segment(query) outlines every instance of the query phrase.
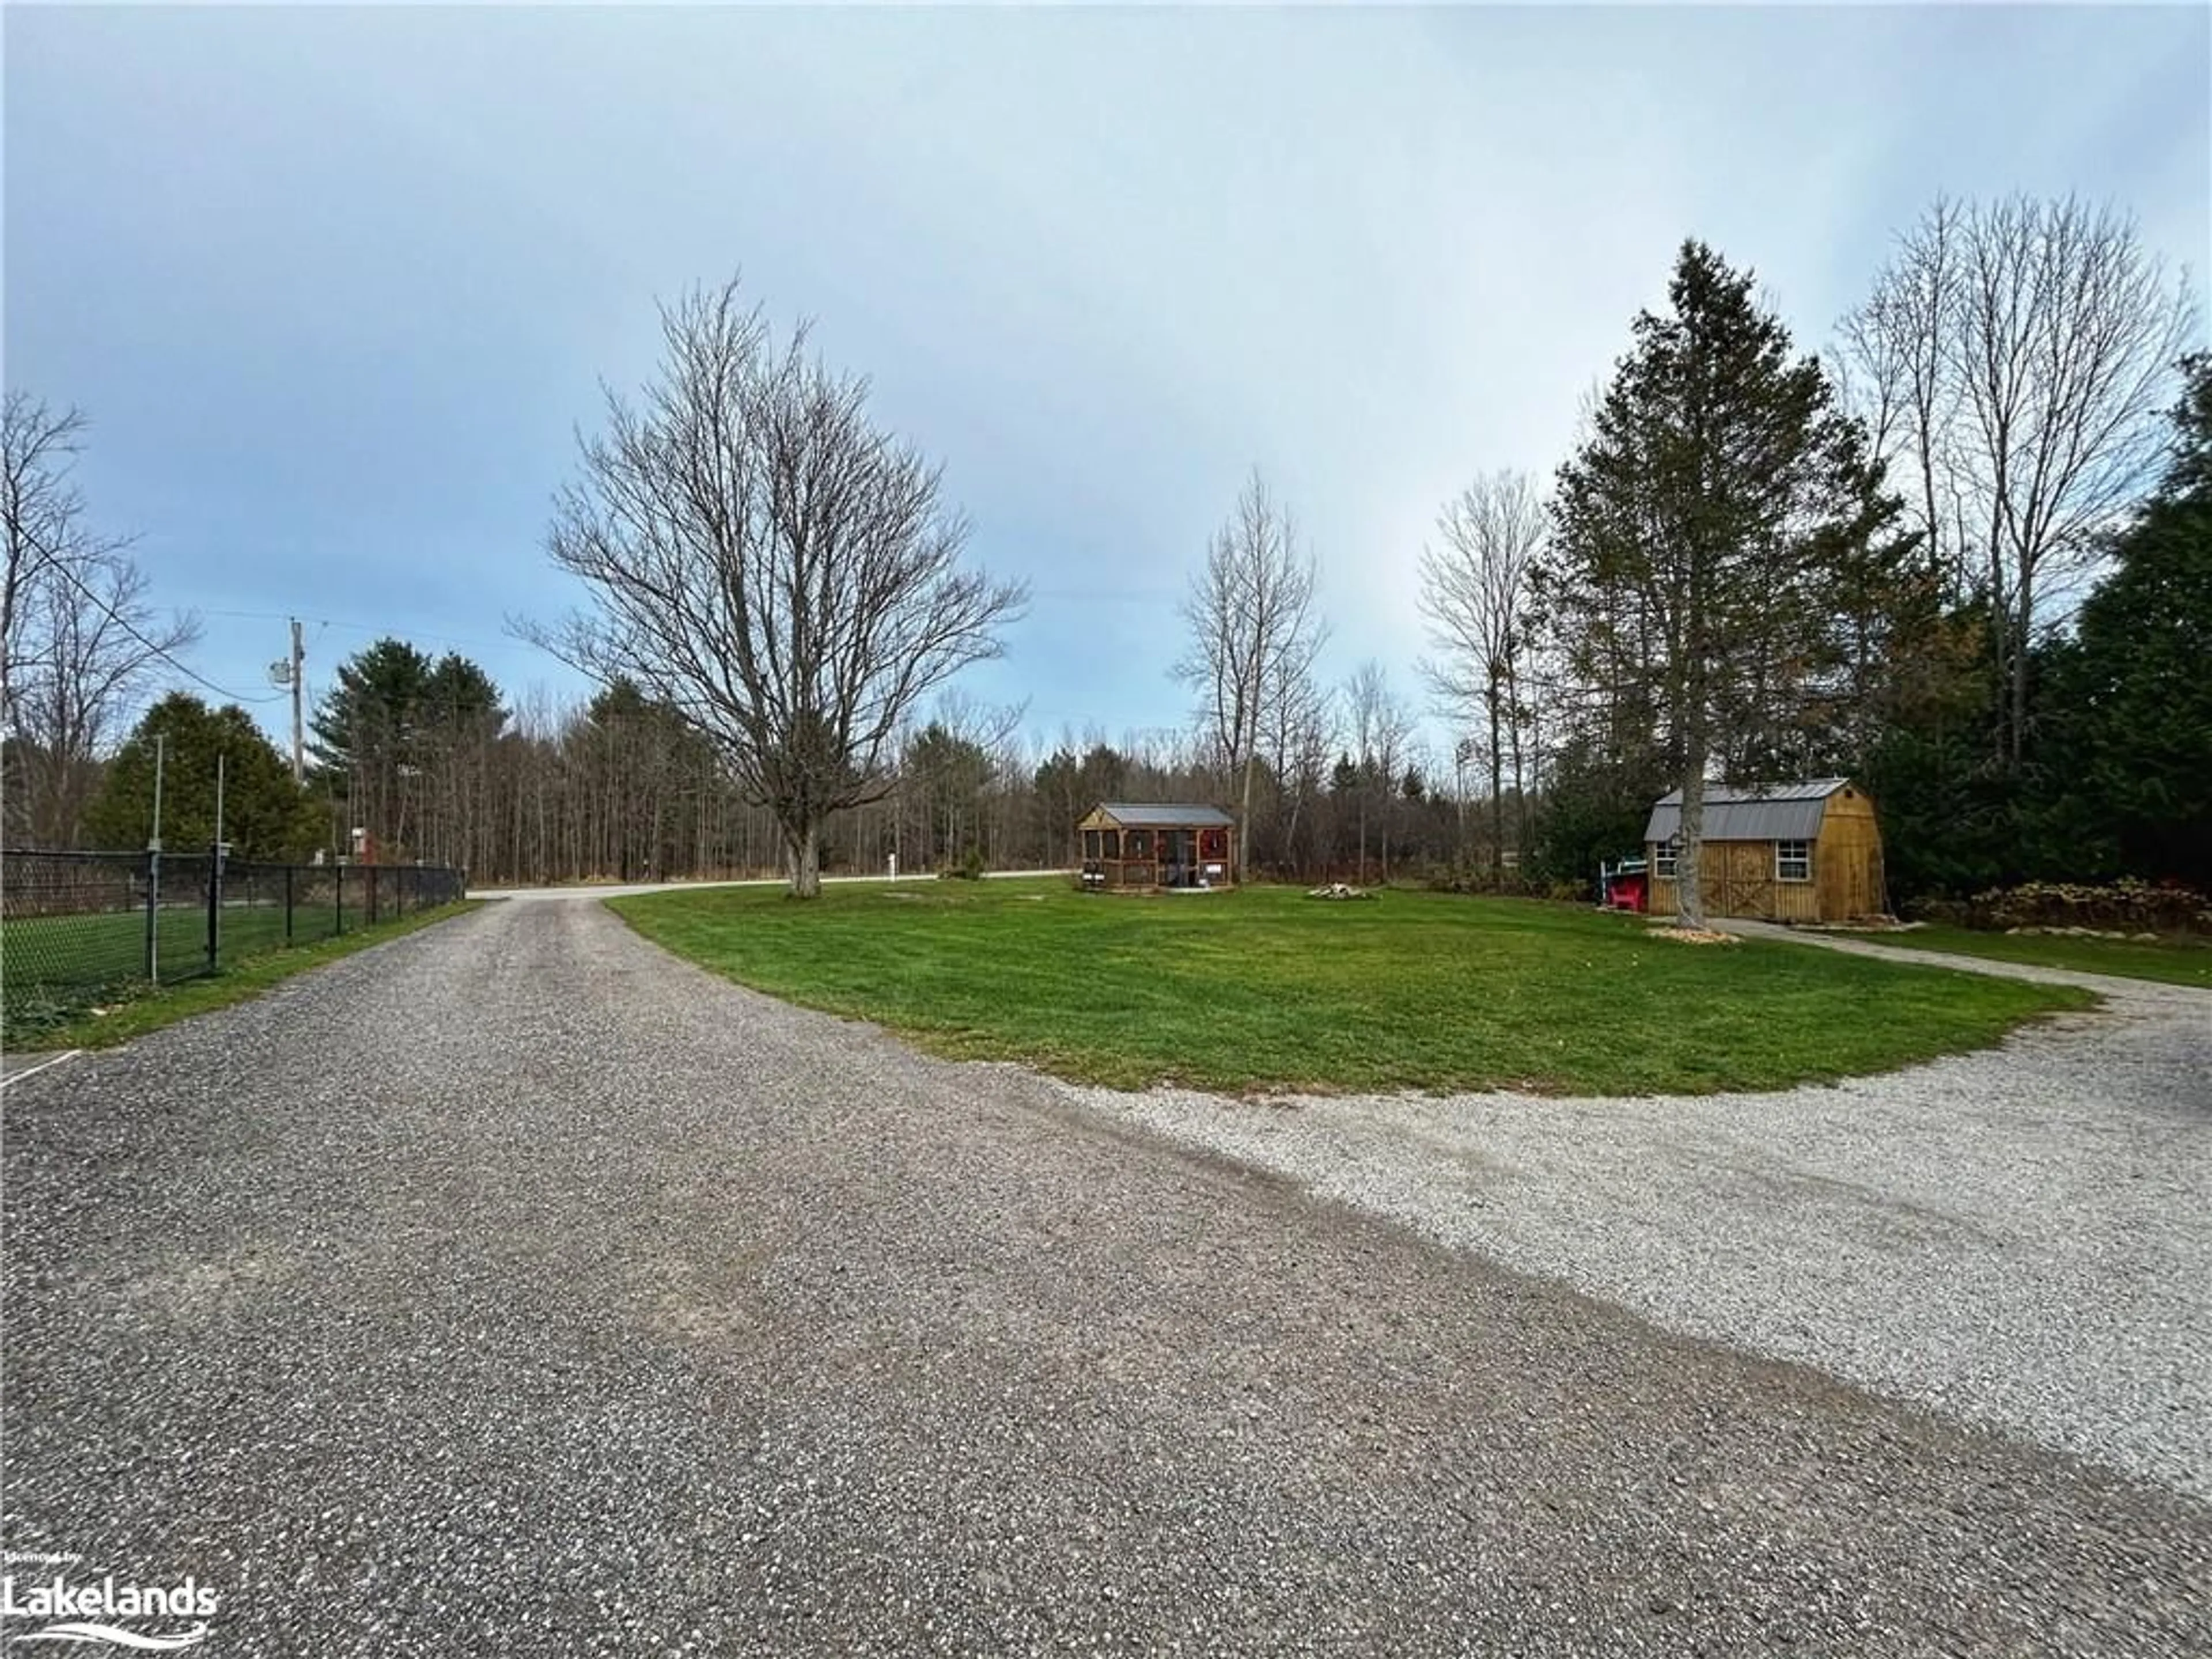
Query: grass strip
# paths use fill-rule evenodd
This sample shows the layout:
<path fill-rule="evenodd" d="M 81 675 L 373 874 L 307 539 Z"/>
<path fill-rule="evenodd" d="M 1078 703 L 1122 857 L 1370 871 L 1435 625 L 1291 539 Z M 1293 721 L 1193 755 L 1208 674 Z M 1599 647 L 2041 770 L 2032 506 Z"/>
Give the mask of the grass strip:
<path fill-rule="evenodd" d="M 107 1048 L 205 1012 L 247 1000 L 292 976 L 481 907 L 482 900 L 465 900 L 409 915 L 312 943 L 286 946 L 278 944 L 205 976 L 159 986 L 137 983 L 101 1012 L 83 1012 L 34 1029 L 9 1030 L 8 1048 L 17 1051 Z"/>

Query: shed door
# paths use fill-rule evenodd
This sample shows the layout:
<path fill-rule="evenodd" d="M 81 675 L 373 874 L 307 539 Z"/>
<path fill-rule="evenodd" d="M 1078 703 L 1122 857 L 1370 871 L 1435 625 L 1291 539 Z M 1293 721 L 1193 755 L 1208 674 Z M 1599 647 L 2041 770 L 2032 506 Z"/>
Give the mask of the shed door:
<path fill-rule="evenodd" d="M 1774 915 L 1772 843 L 1760 842 L 1730 842 L 1719 844 L 1724 854 L 1719 890 L 1712 896 L 1711 913 L 1722 915 L 1771 919 Z"/>

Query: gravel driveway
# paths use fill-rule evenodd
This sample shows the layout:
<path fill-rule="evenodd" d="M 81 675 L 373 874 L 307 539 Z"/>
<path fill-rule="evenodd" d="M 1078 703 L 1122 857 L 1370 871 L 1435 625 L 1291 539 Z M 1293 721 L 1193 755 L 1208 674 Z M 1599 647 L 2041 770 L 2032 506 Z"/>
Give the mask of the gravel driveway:
<path fill-rule="evenodd" d="M 794 1011 L 695 973 L 580 902 L 500 904 L 293 981 L 258 1001 L 12 1083 L 5 1091 L 7 1548 L 81 1558 L 69 1572 L 218 1589 L 209 1655 L 938 1653 L 2190 1654 L 2212 1647 L 2212 1510 L 2184 1492 L 1875 1396 L 1814 1370 L 1680 1334 L 1206 1152 L 1136 1130 L 1020 1070 L 933 1062 L 866 1028 Z M 1634 1185 L 1594 1170 L 1586 1210 L 1601 1212 Z M 1315 1121 L 1241 1107 L 1243 1121 Z"/>
<path fill-rule="evenodd" d="M 1684 1333 L 1743 1345 L 2212 1498 L 2212 994 L 2185 988 L 1801 935 L 1805 945 L 2094 988 L 2106 1007 L 2028 1029 L 1999 1048 L 1838 1085 L 1686 1099 L 1346 1097 L 1250 1105 L 1201 1095 L 1070 1090 L 1085 1104 L 1289 1177 L 1316 1194 L 1394 1218 L 1437 1240 L 1577 1287 Z"/>

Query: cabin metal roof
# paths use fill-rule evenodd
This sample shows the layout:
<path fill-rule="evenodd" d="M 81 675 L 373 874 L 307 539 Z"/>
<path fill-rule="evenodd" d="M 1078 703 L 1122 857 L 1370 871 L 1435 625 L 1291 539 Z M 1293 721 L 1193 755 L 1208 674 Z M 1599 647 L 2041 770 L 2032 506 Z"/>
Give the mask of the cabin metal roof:
<path fill-rule="evenodd" d="M 1226 813 L 1215 807 L 1187 804 L 1105 802 L 1097 810 L 1122 827 L 1232 827 L 1234 820 Z"/>
<path fill-rule="evenodd" d="M 1828 799 L 1850 784 L 1844 777 L 1741 787 L 1715 784 L 1705 788 L 1703 836 L 1707 841 L 1740 841 L 1813 840 L 1817 836 Z M 1681 792 L 1677 787 L 1654 805 L 1644 836 L 1645 843 L 1661 843 L 1671 840 L 1680 829 Z"/>

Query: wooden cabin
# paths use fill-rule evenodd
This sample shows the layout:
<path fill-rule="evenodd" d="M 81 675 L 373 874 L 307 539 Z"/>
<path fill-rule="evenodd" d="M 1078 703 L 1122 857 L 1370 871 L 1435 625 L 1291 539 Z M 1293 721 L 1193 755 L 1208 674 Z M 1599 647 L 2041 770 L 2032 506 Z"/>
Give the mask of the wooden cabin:
<path fill-rule="evenodd" d="M 1107 802 L 1100 805 L 1079 822 L 1082 850 L 1082 884 L 1088 889 L 1199 889 L 1224 887 L 1233 882 L 1233 820 L 1229 814 L 1210 806 L 1176 804 Z"/>
<path fill-rule="evenodd" d="M 1704 906 L 1707 915 L 1753 918 L 1784 922 L 1838 922 L 1884 913 L 1887 899 L 1880 836 L 1872 799 L 1848 779 L 1834 778 L 1752 787 L 1710 785 L 1705 791 L 1699 871 Z M 1680 791 L 1677 788 L 1654 805 L 1644 838 L 1649 862 L 1650 913 L 1669 916 L 1678 912 L 1676 861 L 1680 845 Z"/>

